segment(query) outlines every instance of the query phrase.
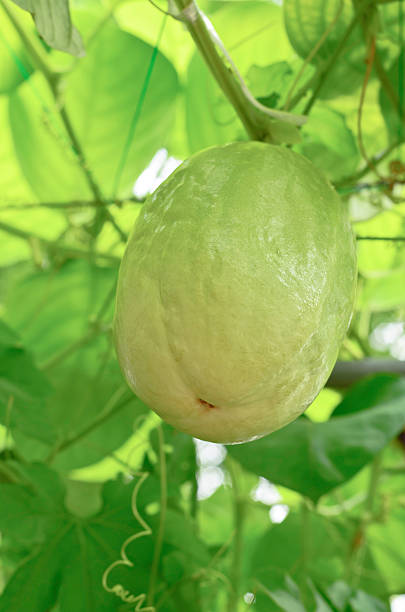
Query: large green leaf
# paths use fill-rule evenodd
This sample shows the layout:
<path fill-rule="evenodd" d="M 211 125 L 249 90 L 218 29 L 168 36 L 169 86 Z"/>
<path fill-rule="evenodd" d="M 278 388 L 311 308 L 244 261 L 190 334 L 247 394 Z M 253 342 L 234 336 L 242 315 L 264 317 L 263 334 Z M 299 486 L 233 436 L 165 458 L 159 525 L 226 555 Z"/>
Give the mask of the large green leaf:
<path fill-rule="evenodd" d="M 0 93 L 5 93 L 11 91 L 33 72 L 33 68 L 21 39 L 6 16 L 3 7 L 0 6 L 0 65 L 2 66 L 0 76 Z"/>
<path fill-rule="evenodd" d="M 348 127 L 343 115 L 325 106 L 318 106 L 313 110 L 308 121 L 301 129 L 302 143 L 296 146 L 296 150 L 306 156 L 318 167 L 322 169 L 331 180 L 338 180 L 354 172 L 358 166 L 359 155 L 353 133 Z"/>
<path fill-rule="evenodd" d="M 100 333 L 91 326 L 91 321 L 107 298 L 103 321 L 109 321 L 112 315 L 113 297 L 116 275 L 116 269 L 100 268 L 84 262 L 67 262 L 58 270 L 30 273 L 16 284 L 6 299 L 6 319 L 14 325 L 39 361 L 49 363 L 48 374 L 54 390 L 40 410 L 23 412 L 24 420 L 15 421 L 17 444 L 24 456 L 42 458 L 60 445 L 70 441 L 67 448 L 56 457 L 57 465 L 64 469 L 71 469 L 95 462 L 117 448 L 131 435 L 136 418 L 146 411 L 145 406 L 127 389 L 119 369 L 109 333 Z M 81 434 L 98 418 L 111 412 L 110 417 L 102 421 L 86 435 Z M 42 446 L 34 445 L 20 435 L 18 431 L 42 441 Z"/>
<path fill-rule="evenodd" d="M 398 504 L 397 507 L 393 507 L 383 521 L 373 523 L 368 527 L 367 534 L 369 545 L 377 566 L 385 579 L 389 592 L 402 592 L 404 585 L 404 577 L 403 570 L 405 562 L 405 553 L 402 547 L 398 547 L 398 542 L 403 542 L 405 535 L 405 510 L 403 506 Z"/>
<path fill-rule="evenodd" d="M 4 322 L 0 320 L 0 405 L 3 413 L 8 411 L 6 408 L 10 401 L 12 406 L 15 410 L 14 402 L 24 410 L 32 410 L 36 408 L 31 405 L 45 399 L 51 390 L 49 384 L 44 375 L 36 366 L 31 356 L 23 347 L 18 337 Z"/>
<path fill-rule="evenodd" d="M 62 123 L 55 105 L 49 88 L 42 74 L 38 73 L 27 82 L 20 86 L 10 98 L 10 120 L 16 153 L 25 176 L 33 191 L 40 201 L 48 202 L 87 199 L 91 198 L 91 193 Z"/>
<path fill-rule="evenodd" d="M 286 0 L 283 4 L 286 30 L 291 44 L 300 56 L 305 59 L 315 51 L 316 46 L 320 45 L 311 60 L 317 67 L 323 67 L 332 56 L 344 35 L 354 15 L 353 6 L 351 0 Z M 320 92 L 321 97 L 334 97 L 340 94 L 350 93 L 359 86 L 364 75 L 364 69 L 361 64 L 367 54 L 363 39 L 361 29 L 357 26 L 350 36 L 345 49 L 339 61 L 335 62 Z"/>
<path fill-rule="evenodd" d="M 121 158 L 139 100 L 153 51 L 152 47 L 120 29 L 109 20 L 89 46 L 87 56 L 79 61 L 75 69 L 64 81 L 63 99 L 77 137 L 84 151 L 88 166 L 101 186 L 104 196 L 108 197 L 112 195 Z M 38 75 L 34 85 L 24 84 L 12 98 L 11 121 L 16 148 L 23 170 L 37 196 L 44 201 L 58 199 L 62 201 L 91 197 L 90 191 L 46 85 Z M 148 163 L 157 149 L 162 147 L 169 138 L 178 83 L 174 68 L 161 53 L 157 53 L 153 69 L 121 178 L 119 193 L 129 195 L 135 179 Z"/>
<path fill-rule="evenodd" d="M 350 479 L 374 458 L 405 425 L 405 414 L 403 408 L 405 397 L 405 381 L 394 377 L 390 384 L 386 386 L 384 394 L 376 400 L 374 392 L 375 386 L 373 380 L 363 382 L 346 396 L 345 403 L 356 402 L 360 388 L 363 399 L 363 410 L 352 414 L 332 417 L 329 421 L 322 423 L 314 423 L 304 416 L 283 429 L 257 441 L 242 445 L 230 446 L 228 452 L 247 469 L 274 482 L 298 491 L 316 501 L 324 494 Z"/>
<path fill-rule="evenodd" d="M 80 34 L 72 24 L 69 9 L 69 0 L 12 0 L 19 6 L 33 15 L 34 20 L 39 33 L 44 40 L 52 47 L 79 57 L 84 54 L 84 50 Z"/>
<path fill-rule="evenodd" d="M 282 523 L 268 528 L 256 545 L 249 570 L 250 581 L 249 588 L 253 591 L 259 582 L 264 585 L 270 593 L 276 591 L 275 599 L 282 609 L 290 612 L 289 607 L 285 608 L 277 596 L 277 591 L 282 589 L 284 575 L 289 575 L 300 585 L 301 596 L 297 592 L 289 594 L 305 604 L 304 610 L 314 610 L 313 591 L 308 585 L 309 579 L 324 590 L 344 575 L 345 565 L 351 553 L 351 544 L 356 528 L 354 524 L 324 517 L 305 508 L 301 513 L 291 511 Z M 373 594 L 384 594 L 386 586 L 374 563 L 369 548 L 365 545 L 363 573 L 357 585 Z M 269 606 L 269 610 L 279 610 Z M 346 610 L 345 605 L 338 609 Z M 260 601 L 264 600 L 261 594 Z"/>
<path fill-rule="evenodd" d="M 364 283 L 358 297 L 358 304 L 359 308 L 365 308 L 373 312 L 393 310 L 405 306 L 405 268 L 393 271 L 378 279 L 367 279 Z"/>
<path fill-rule="evenodd" d="M 64 492 L 56 474 L 43 466 L 27 465 L 23 469 L 12 463 L 11 468 L 22 478 L 22 484 L 0 485 L 2 504 L 0 511 L 0 528 L 10 536 L 18 536 L 19 529 L 28 534 L 27 553 L 30 545 L 37 544 L 13 575 L 0 599 L 0 612 L 18 612 L 25 607 L 32 612 L 43 612 L 59 600 L 60 612 L 112 612 L 117 610 L 120 600 L 103 589 L 102 582 L 103 573 L 111 564 L 120 561 L 122 546 L 127 539 L 144 529 L 132 512 L 131 496 L 137 483 L 126 484 L 121 480 L 107 482 L 103 490 L 103 506 L 97 514 L 80 519 L 68 511 L 64 504 Z M 150 569 L 153 557 L 153 548 L 159 534 L 159 514 L 149 518 L 145 513 L 145 507 L 159 498 L 159 488 L 149 479 L 141 487 L 137 496 L 138 513 L 150 524 L 151 533 L 128 543 L 125 550 L 133 566 L 117 563 L 108 576 L 108 585 L 122 584 L 134 595 L 148 592 Z M 159 565 L 163 564 L 163 559 L 175 551 L 181 554 L 185 564 L 192 571 L 205 566 L 210 558 L 207 549 L 195 535 L 189 522 L 179 513 L 168 509 L 164 525 L 162 554 Z M 166 586 L 159 569 L 157 578 L 159 591 Z M 163 607 L 164 612 L 173 608 Z"/>
<path fill-rule="evenodd" d="M 403 95 L 405 78 L 404 76 L 405 70 L 405 50 L 403 46 L 398 56 L 389 69 L 387 74 L 390 88 L 390 92 L 385 88 L 381 86 L 379 98 L 382 112 L 386 125 L 390 141 L 394 142 L 403 140 L 405 133 L 405 100 Z"/>
<path fill-rule="evenodd" d="M 11 226 L 42 237 L 48 239 L 56 239 L 66 226 L 66 217 L 59 211 L 36 207 L 36 197 L 30 188 L 21 168 L 16 153 L 10 126 L 9 117 L 10 97 L 0 96 L 0 121 L 1 125 L 0 152 L 0 205 L 1 221 Z M 2 248 L 0 252 L 0 265 L 6 265 L 30 258 L 32 253 L 38 245 L 35 241 L 25 241 L 9 233 L 0 230 Z M 19 205 L 35 204 L 33 209 L 19 208 Z M 31 88 L 30 81 L 20 87 L 22 88 Z"/>

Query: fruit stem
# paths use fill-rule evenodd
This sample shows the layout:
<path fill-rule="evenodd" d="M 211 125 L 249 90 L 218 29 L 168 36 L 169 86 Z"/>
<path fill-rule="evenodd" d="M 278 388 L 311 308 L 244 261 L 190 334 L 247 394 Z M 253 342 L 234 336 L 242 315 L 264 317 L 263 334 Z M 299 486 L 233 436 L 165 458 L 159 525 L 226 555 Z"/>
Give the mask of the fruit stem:
<path fill-rule="evenodd" d="M 173 0 L 181 14 L 177 18 L 184 21 L 198 49 L 221 89 L 232 105 L 243 124 L 249 137 L 253 140 L 272 142 L 276 142 L 278 138 L 273 136 L 272 124 L 276 119 L 297 126 L 304 123 L 306 119 L 285 112 L 268 109 L 257 102 L 248 89 L 237 69 L 230 58 L 222 43 L 205 16 L 200 10 L 194 0 Z M 224 55 L 228 61 L 226 64 L 218 51 L 219 46 L 222 50 Z"/>

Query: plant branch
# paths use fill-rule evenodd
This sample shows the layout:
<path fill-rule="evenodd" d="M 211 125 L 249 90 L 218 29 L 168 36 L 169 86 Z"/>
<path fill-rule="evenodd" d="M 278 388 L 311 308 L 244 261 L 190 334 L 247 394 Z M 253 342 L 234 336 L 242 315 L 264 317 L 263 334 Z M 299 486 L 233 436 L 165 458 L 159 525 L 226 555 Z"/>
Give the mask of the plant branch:
<path fill-rule="evenodd" d="M 56 455 L 73 445 L 88 435 L 113 416 L 125 407 L 134 397 L 133 393 L 125 388 L 120 388 L 113 396 L 107 404 L 106 409 L 99 414 L 86 426 L 83 429 L 69 437 L 55 447 L 49 454 L 44 463 L 51 463 Z"/>
<path fill-rule="evenodd" d="M 120 264 L 121 258 L 113 255 L 81 249 L 78 247 L 63 245 L 56 240 L 50 240 L 0 221 L 0 230 L 16 237 L 24 240 L 31 244 L 36 242 L 45 246 L 50 251 L 56 251 L 72 257 L 91 259 L 103 259 L 114 264 Z"/>
<path fill-rule="evenodd" d="M 338 9 L 334 18 L 329 24 L 318 41 L 305 59 L 292 84 L 287 95 L 285 104 L 283 108 L 284 110 L 288 110 L 290 106 L 294 106 L 293 101 L 295 103 L 295 98 L 292 101 L 292 95 L 306 68 L 310 63 L 318 51 L 323 45 L 329 35 L 335 26 L 342 12 L 344 4 L 342 0 L 341 0 Z M 307 85 L 303 93 L 304 96 L 308 89 Z M 300 89 L 300 97 L 297 98 L 298 101 L 302 98 Z"/>
<path fill-rule="evenodd" d="M 365 165 L 364 167 L 355 173 L 335 183 L 335 187 L 337 188 L 341 187 L 355 183 L 369 173 L 370 169 L 368 165 Z M 401 141 L 397 141 L 389 145 L 385 151 L 381 153 L 376 155 L 369 160 L 376 166 L 386 159 L 395 149 L 405 143 L 402 139 Z"/>
<path fill-rule="evenodd" d="M 356 236 L 356 240 L 377 241 L 402 242 L 405 241 L 405 236 Z"/>
<path fill-rule="evenodd" d="M 346 31 L 331 57 L 325 65 L 323 70 L 310 98 L 304 109 L 303 114 L 307 116 L 311 110 L 318 97 L 319 94 L 331 72 L 335 66 L 345 46 L 358 22 L 362 14 L 370 2 L 368 1 L 363 4 L 363 8 L 356 13 L 352 19 Z"/>
<path fill-rule="evenodd" d="M 104 199 L 103 201 L 91 200 L 75 200 L 64 202 L 43 202 L 21 203 L 16 203 L 14 204 L 8 203 L 4 205 L 0 204 L 0 211 L 9 210 L 17 211 L 20 210 L 27 210 L 39 208 L 62 209 L 62 210 L 76 208 L 95 207 L 95 208 L 113 205 L 120 207 L 128 203 L 135 204 L 141 204 L 146 200 L 134 196 L 122 199 Z"/>
<path fill-rule="evenodd" d="M 173 0 L 181 14 L 177 18 L 184 21 L 199 51 L 221 89 L 232 105 L 244 126 L 249 137 L 254 140 L 274 142 L 271 122 L 277 119 L 296 126 L 304 123 L 306 119 L 281 111 L 274 111 L 263 106 L 254 99 L 221 42 L 214 31 L 216 37 L 208 26 L 209 22 L 199 9 L 194 1 L 184 0 Z M 218 51 L 217 46 L 221 48 L 230 65 L 226 65 Z"/>
<path fill-rule="evenodd" d="M 90 170 L 87 164 L 83 149 L 76 135 L 68 114 L 64 106 L 58 106 L 60 115 L 71 142 L 72 146 L 84 175 L 96 201 L 100 202 L 104 201 L 101 191 Z M 110 222 L 119 236 L 122 242 L 126 242 L 128 237 L 119 226 L 110 212 L 105 208 L 104 208 L 98 213 Z M 53 82 L 49 82 L 56 102 L 57 100 L 57 90 Z"/>
<path fill-rule="evenodd" d="M 0 482 L 6 482 L 16 484 L 24 484 L 20 478 L 16 475 L 12 469 L 10 469 L 6 462 L 0 460 Z"/>
<path fill-rule="evenodd" d="M 354 361 L 338 361 L 335 366 L 326 384 L 327 387 L 338 389 L 345 389 L 365 378 L 365 377 L 381 373 L 399 374 L 405 377 L 405 361 L 401 361 L 388 359 L 367 358 Z"/>

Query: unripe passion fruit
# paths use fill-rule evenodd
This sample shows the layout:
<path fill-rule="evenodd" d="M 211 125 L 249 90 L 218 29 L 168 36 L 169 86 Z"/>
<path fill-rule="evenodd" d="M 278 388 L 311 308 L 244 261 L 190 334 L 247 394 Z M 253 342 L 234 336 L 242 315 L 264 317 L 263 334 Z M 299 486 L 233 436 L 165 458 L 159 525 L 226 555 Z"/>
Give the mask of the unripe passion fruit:
<path fill-rule="evenodd" d="M 345 207 L 328 181 L 307 159 L 285 148 L 257 142 L 246 142 L 211 148 L 196 154 L 181 165 L 150 197 L 138 218 L 121 266 L 118 286 L 114 329 L 118 356 L 127 381 L 141 399 L 173 426 L 198 438 L 223 443 L 241 442 L 260 437 L 285 425 L 294 419 L 312 402 L 329 376 L 351 316 L 355 289 L 355 245 Z"/>

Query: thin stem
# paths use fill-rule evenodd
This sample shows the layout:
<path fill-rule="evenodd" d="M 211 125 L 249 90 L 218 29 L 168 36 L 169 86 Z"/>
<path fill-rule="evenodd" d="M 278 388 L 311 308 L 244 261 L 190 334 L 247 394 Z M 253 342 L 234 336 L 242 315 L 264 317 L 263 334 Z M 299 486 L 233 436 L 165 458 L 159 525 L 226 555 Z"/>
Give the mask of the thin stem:
<path fill-rule="evenodd" d="M 385 91 L 393 107 L 400 118 L 405 119 L 401 115 L 401 107 L 399 98 L 383 65 L 378 51 L 376 48 L 375 57 L 375 67 L 377 75 L 380 81 L 382 87 Z"/>
<path fill-rule="evenodd" d="M 356 182 L 362 178 L 370 172 L 370 169 L 368 165 L 365 165 L 364 167 L 355 173 L 335 183 L 335 187 L 342 187 L 352 183 Z M 395 149 L 405 143 L 402 139 L 401 141 L 397 141 L 389 145 L 385 151 L 381 153 L 376 155 L 369 160 L 376 166 L 386 159 Z"/>
<path fill-rule="evenodd" d="M 322 46 L 332 30 L 336 24 L 341 14 L 344 5 L 343 0 L 341 0 L 339 7 L 335 16 L 323 33 L 322 35 L 311 51 L 305 59 L 292 84 L 287 95 L 286 101 L 284 106 L 284 110 L 288 110 L 291 104 L 292 95 L 296 86 L 301 78 L 303 74 L 305 69 L 312 60 L 318 51 Z"/>
<path fill-rule="evenodd" d="M 78 442 L 100 426 L 113 416 L 123 409 L 135 396 L 125 388 L 121 388 L 114 394 L 112 399 L 107 404 L 107 408 L 102 412 L 91 422 L 85 427 L 77 433 L 69 437 L 55 447 L 49 454 L 45 460 L 45 463 L 51 463 L 56 455 Z"/>
<path fill-rule="evenodd" d="M 154 549 L 154 554 L 151 569 L 148 594 L 147 602 L 149 606 L 153 606 L 154 602 L 157 578 L 160 559 L 163 543 L 166 514 L 167 504 L 167 483 L 166 460 L 164 445 L 164 439 L 162 427 L 160 424 L 157 429 L 159 440 L 159 456 L 160 478 L 160 511 L 158 532 Z"/>
<path fill-rule="evenodd" d="M 13 210 L 13 211 L 34 209 L 38 208 L 63 209 L 92 207 L 96 208 L 113 205 L 120 207 L 126 204 L 133 203 L 143 203 L 144 199 L 133 196 L 122 199 L 116 199 L 110 198 L 103 201 L 91 200 L 76 200 L 65 202 L 45 202 L 19 203 L 13 204 L 9 203 L 1 206 L 1 210 Z"/>
<path fill-rule="evenodd" d="M 397 242 L 401 242 L 405 241 L 405 237 L 401 236 L 396 236 L 398 237 L 392 236 L 356 236 L 356 240 L 360 241 L 364 240 L 369 241 L 380 241 Z"/>
<path fill-rule="evenodd" d="M 47 239 L 32 233 L 0 221 L 0 230 L 8 233 L 18 238 L 28 241 L 28 243 L 36 243 L 44 245 L 49 251 L 56 251 L 64 254 L 67 256 L 90 259 L 92 260 L 101 258 L 114 264 L 120 264 L 121 258 L 113 255 L 90 251 L 71 246 L 65 246 L 56 241 Z"/>
<path fill-rule="evenodd" d="M 233 506 L 234 514 L 234 534 L 232 564 L 230 574 L 232 588 L 229 595 L 228 604 L 228 612 L 235 612 L 238 608 L 238 604 L 241 587 L 243 548 L 243 529 L 246 512 L 246 501 L 241 495 L 239 489 L 238 480 L 234 465 L 231 461 L 227 461 L 227 466 L 231 479 L 232 487 L 234 498 Z"/>
<path fill-rule="evenodd" d="M 336 389 L 345 389 L 371 375 L 385 373 L 405 376 L 405 362 L 397 360 L 369 358 L 353 361 L 337 361 L 325 386 Z"/>
<path fill-rule="evenodd" d="M 47 361 L 41 365 L 41 369 L 47 372 L 52 369 L 58 365 L 82 347 L 88 344 L 97 336 L 109 330 L 109 326 L 105 327 L 98 325 L 93 325 L 95 326 L 91 329 L 84 335 L 76 341 L 75 341 L 67 347 L 63 348 L 60 352 L 53 356 Z"/>
<path fill-rule="evenodd" d="M 381 451 L 374 459 L 371 465 L 371 470 L 363 514 L 361 518 L 356 532 L 353 539 L 351 553 L 348 565 L 348 580 L 352 587 L 356 588 L 360 579 L 361 573 L 361 568 L 363 564 L 366 550 L 365 543 L 367 526 L 372 522 L 375 517 L 374 505 L 381 474 L 383 453 Z"/>
<path fill-rule="evenodd" d="M 382 469 L 383 473 L 391 476 L 400 475 L 402 475 L 401 476 L 405 474 L 405 466 L 388 466 Z"/>
<path fill-rule="evenodd" d="M 197 515 L 198 509 L 198 487 L 197 472 L 198 468 L 197 461 L 197 449 L 194 443 L 193 456 L 193 465 L 194 469 L 193 472 L 193 477 L 191 485 L 190 506 L 190 514 L 193 519 L 196 530 L 198 525 Z"/>
<path fill-rule="evenodd" d="M 0 478 L 0 482 L 8 482 L 16 484 L 25 484 L 4 461 L 0 461 L 0 474 L 2 474 L 4 479 Z"/>
<path fill-rule="evenodd" d="M 364 12 L 370 4 L 372 0 L 365 0 L 360 7 L 359 6 L 355 15 L 354 15 L 337 47 L 324 67 L 320 77 L 310 99 L 306 105 L 303 114 L 305 115 L 309 114 L 325 82 L 330 75 L 346 45 L 352 33 Z"/>
<path fill-rule="evenodd" d="M 103 197 L 100 188 L 94 178 L 87 164 L 83 149 L 77 137 L 65 107 L 58 106 L 59 113 L 66 130 L 70 139 L 72 146 L 84 175 L 96 201 L 103 202 Z M 104 218 L 110 222 L 124 243 L 126 242 L 128 237 L 119 226 L 112 215 L 107 209 L 104 208 L 98 212 Z M 50 84 L 54 97 L 57 102 L 57 91 L 52 81 Z"/>

